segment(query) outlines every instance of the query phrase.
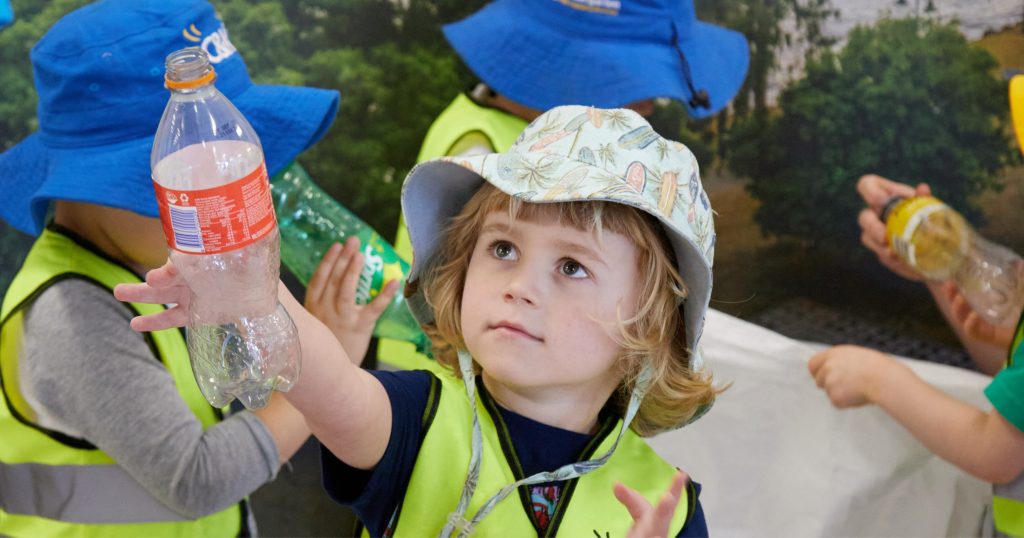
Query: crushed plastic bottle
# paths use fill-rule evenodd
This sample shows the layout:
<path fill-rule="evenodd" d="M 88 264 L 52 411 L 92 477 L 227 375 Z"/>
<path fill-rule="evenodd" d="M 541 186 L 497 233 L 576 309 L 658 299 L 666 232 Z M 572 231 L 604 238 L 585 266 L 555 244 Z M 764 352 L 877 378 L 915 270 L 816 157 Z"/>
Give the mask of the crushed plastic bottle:
<path fill-rule="evenodd" d="M 336 242 L 343 243 L 352 236 L 359 238 L 365 263 L 359 279 L 356 296 L 357 303 L 364 304 L 376 297 L 388 281 L 399 280 L 404 283 L 410 267 L 379 234 L 358 217 L 318 187 L 298 163 L 293 163 L 271 179 L 272 194 L 281 234 L 282 261 L 304 285 L 308 284 L 326 251 Z M 404 296 L 399 292 L 391 302 L 378 320 L 373 333 L 375 337 L 406 341 L 415 344 L 419 352 L 426 353 L 429 348 L 429 340 L 409 310 Z"/>
<path fill-rule="evenodd" d="M 277 298 L 279 275 L 279 239 L 262 149 L 258 137 L 246 119 L 214 85 L 215 72 L 204 50 L 193 47 L 171 53 L 166 60 L 166 85 L 171 93 L 155 137 L 151 158 L 153 181 L 171 260 L 184 277 L 192 293 L 187 340 L 194 376 L 206 400 L 220 408 L 236 397 L 250 410 L 267 406 L 273 390 L 287 391 L 299 376 L 300 350 L 295 325 Z"/>
<path fill-rule="evenodd" d="M 1024 260 L 1007 248 L 988 241 L 975 232 L 960 214 L 936 198 L 927 196 L 908 198 L 896 197 L 888 202 L 881 216 L 886 223 L 888 242 L 900 259 L 929 279 L 936 281 L 954 280 L 963 296 L 975 311 L 987 321 L 995 325 L 1012 325 L 1017 319 L 1024 301 Z"/>

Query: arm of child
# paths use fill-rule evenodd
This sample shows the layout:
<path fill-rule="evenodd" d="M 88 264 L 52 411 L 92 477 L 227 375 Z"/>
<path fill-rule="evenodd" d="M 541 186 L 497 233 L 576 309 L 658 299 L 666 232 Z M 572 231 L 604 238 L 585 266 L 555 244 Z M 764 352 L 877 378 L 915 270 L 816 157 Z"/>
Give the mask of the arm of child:
<path fill-rule="evenodd" d="M 616 497 L 627 509 L 634 520 L 634 525 L 627 534 L 628 538 L 642 538 L 667 537 L 674 513 L 681 497 L 682 489 L 687 480 L 686 474 L 680 470 L 675 474 L 669 488 L 660 498 L 656 507 L 652 507 L 648 501 L 639 493 L 621 483 L 616 483 L 614 487 L 614 493 Z"/>
<path fill-rule="evenodd" d="M 275 442 L 277 448 L 280 464 L 286 463 L 305 442 L 311 432 L 300 412 L 284 398 L 272 398 L 267 407 L 253 411 L 253 414 L 261 420 Z"/>
<path fill-rule="evenodd" d="M 868 207 L 861 211 L 858 217 L 858 223 L 862 230 L 861 241 L 863 245 L 874 253 L 880 262 L 894 273 L 909 280 L 924 282 L 941 312 L 958 337 L 967 352 L 982 371 L 992 376 L 1001 366 L 1006 347 L 999 348 L 966 331 L 954 316 L 951 308 L 949 295 L 943 291 L 943 283 L 925 282 L 919 273 L 901 261 L 889 246 L 886 237 L 886 226 L 879 216 L 886 202 L 894 196 L 926 196 L 931 195 L 930 187 L 923 183 L 913 187 L 909 185 L 898 183 L 876 175 L 871 174 L 860 177 L 856 189 Z"/>
<path fill-rule="evenodd" d="M 324 256 L 311 279 L 307 288 L 304 303 L 305 308 L 327 326 L 342 344 L 349 356 L 357 365 L 362 363 L 377 320 L 391 302 L 398 289 L 398 281 L 389 281 L 375 299 L 364 305 L 356 305 L 356 291 L 364 264 L 364 256 L 359 252 L 360 246 L 358 238 L 352 237 L 344 245 L 334 244 Z"/>
<path fill-rule="evenodd" d="M 279 284 L 279 298 L 297 327 L 302 351 L 302 371 L 298 381 L 285 396 L 304 417 L 313 434 L 341 460 L 355 468 L 370 469 L 381 459 L 390 437 L 391 419 L 390 403 L 384 389 L 374 377 L 353 364 L 332 332 L 301 306 L 284 286 Z M 137 331 L 152 331 L 188 325 L 190 292 L 183 278 L 171 262 L 148 273 L 144 284 L 118 284 L 113 293 L 121 301 L 177 305 L 157 314 L 135 317 L 130 326 Z"/>
<path fill-rule="evenodd" d="M 839 408 L 876 404 L 901 424 L 932 452 L 979 479 L 994 483 L 1007 483 L 1018 477 L 1024 470 L 1024 433 L 1005 420 L 995 409 L 988 413 L 956 399 L 926 383 L 907 366 L 882 353 L 855 346 L 835 346 L 810 358 L 808 367 L 818 386 L 825 390 L 832 403 Z"/>

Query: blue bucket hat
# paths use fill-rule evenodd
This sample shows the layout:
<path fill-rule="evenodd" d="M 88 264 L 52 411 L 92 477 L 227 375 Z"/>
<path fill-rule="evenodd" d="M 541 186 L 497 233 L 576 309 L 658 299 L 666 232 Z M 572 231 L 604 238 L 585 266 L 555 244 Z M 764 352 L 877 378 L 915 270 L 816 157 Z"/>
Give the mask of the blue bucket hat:
<path fill-rule="evenodd" d="M 164 87 L 164 64 L 167 54 L 188 46 L 199 46 L 207 52 L 217 72 L 217 87 L 246 117 L 260 137 L 269 174 L 276 173 L 324 135 L 337 113 L 339 94 L 335 90 L 253 84 L 241 55 L 237 52 L 213 7 L 204 0 L 106 0 L 78 9 L 59 20 L 32 49 L 31 56 L 38 99 L 38 131 L 0 155 L 0 181 L 5 197 L 0 216 L 14 227 L 33 236 L 41 232 L 51 200 L 81 201 L 128 210 L 147 217 L 159 217 L 151 179 L 149 158 L 155 132 L 170 94 Z"/>
<path fill-rule="evenodd" d="M 666 97 L 681 101 L 692 118 L 708 117 L 725 107 L 741 87 L 748 67 L 749 53 L 746 39 L 740 33 L 697 20 L 692 0 L 497 0 L 469 17 L 444 27 L 444 35 L 471 70 L 494 90 L 521 104 L 541 110 L 572 104 L 609 108 L 624 106 L 643 99 Z"/>

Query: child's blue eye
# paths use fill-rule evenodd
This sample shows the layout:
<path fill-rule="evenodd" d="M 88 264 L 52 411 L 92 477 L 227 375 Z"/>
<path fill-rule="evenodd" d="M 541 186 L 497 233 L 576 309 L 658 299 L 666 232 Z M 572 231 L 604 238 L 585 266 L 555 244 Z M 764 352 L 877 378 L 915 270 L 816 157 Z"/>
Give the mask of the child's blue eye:
<path fill-rule="evenodd" d="M 579 263 L 574 260 L 568 259 L 563 261 L 560 267 L 561 274 L 571 278 L 579 278 L 577 279 L 587 278 L 589 275 L 584 267 Z"/>
<path fill-rule="evenodd" d="M 517 259 L 517 255 L 515 246 L 508 242 L 504 241 L 497 241 L 491 244 L 490 249 L 493 256 L 498 259 L 505 260 L 513 260 Z"/>

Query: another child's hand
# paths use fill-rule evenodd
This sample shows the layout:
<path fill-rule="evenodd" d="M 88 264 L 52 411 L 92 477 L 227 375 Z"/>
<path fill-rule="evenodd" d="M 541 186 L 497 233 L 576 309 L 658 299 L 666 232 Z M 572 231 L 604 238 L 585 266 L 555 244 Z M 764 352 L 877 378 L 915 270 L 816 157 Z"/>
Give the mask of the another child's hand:
<path fill-rule="evenodd" d="M 325 255 L 310 281 L 306 291 L 305 308 L 324 323 L 334 334 L 354 362 L 361 363 L 369 344 L 376 321 L 394 298 L 398 288 L 398 281 L 387 282 L 379 295 L 366 305 L 356 305 L 356 292 L 360 275 L 365 264 L 358 239 L 350 237 L 343 247 L 339 244 L 334 244 Z"/>
<path fill-rule="evenodd" d="M 864 246 L 875 253 L 881 263 L 893 272 L 909 280 L 918 281 L 923 280 L 922 275 L 901 261 L 889 246 L 886 237 L 886 225 L 881 219 L 881 212 L 887 202 L 894 196 L 912 197 L 917 196 L 927 196 L 931 194 L 930 187 L 923 183 L 916 187 L 891 181 L 880 176 L 871 174 L 860 177 L 856 189 L 868 207 L 861 211 L 858 217 L 858 223 L 862 230 L 861 241 Z"/>
<path fill-rule="evenodd" d="M 857 407 L 877 401 L 878 380 L 884 378 L 886 370 L 897 363 L 887 355 L 868 348 L 849 345 L 841 345 L 829 348 L 813 356 L 808 363 L 808 368 L 818 387 L 824 389 L 834 406 L 838 408 Z"/>
<path fill-rule="evenodd" d="M 654 507 L 638 492 L 620 483 L 616 483 L 614 487 L 614 493 L 616 497 L 627 509 L 634 520 L 634 524 L 627 536 L 631 538 L 642 538 L 667 537 L 674 513 L 681 497 L 682 489 L 688 479 L 685 473 L 680 470 L 675 475 L 669 488 L 660 498 L 658 504 Z"/>
<path fill-rule="evenodd" d="M 131 325 L 132 329 L 141 332 L 156 331 L 171 328 L 187 326 L 189 319 L 189 309 L 191 293 L 184 278 L 169 260 L 164 266 L 147 272 L 145 283 L 129 284 L 118 284 L 114 289 L 114 295 L 119 301 L 155 304 L 174 304 L 175 306 L 158 313 L 132 318 Z"/>
<path fill-rule="evenodd" d="M 942 292 L 950 302 L 950 310 L 953 320 L 968 337 L 1008 350 L 1012 342 L 1015 332 L 1015 327 L 1011 325 L 1007 326 L 997 326 L 990 323 L 980 316 L 970 305 L 953 282 L 945 282 L 941 288 Z"/>

